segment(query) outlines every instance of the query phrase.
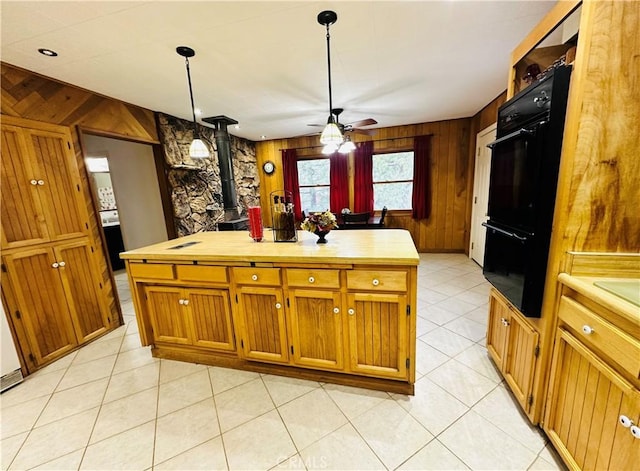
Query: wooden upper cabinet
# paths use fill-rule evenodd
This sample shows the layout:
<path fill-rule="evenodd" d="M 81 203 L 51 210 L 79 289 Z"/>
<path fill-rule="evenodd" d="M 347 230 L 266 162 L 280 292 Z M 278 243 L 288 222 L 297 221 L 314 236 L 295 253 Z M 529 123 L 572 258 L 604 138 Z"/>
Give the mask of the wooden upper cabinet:
<path fill-rule="evenodd" d="M 62 127 L 59 132 L 47 130 L 31 129 L 2 124 L 2 248 L 12 248 L 50 241 L 58 241 L 82 236 L 88 233 L 87 223 L 88 219 L 81 190 L 79 174 L 71 144 L 70 132 Z"/>
<path fill-rule="evenodd" d="M 341 293 L 337 291 L 328 291 L 296 289 L 288 291 L 291 301 L 290 312 L 290 324 L 291 340 L 293 348 L 293 362 L 299 365 L 326 369 L 343 370 L 343 343 Z"/>

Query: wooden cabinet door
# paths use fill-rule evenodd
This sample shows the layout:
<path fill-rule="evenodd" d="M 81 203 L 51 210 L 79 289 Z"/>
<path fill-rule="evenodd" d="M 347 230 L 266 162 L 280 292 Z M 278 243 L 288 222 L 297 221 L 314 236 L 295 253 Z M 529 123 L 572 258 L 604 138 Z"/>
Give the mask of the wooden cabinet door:
<path fill-rule="evenodd" d="M 528 413 L 533 403 L 532 391 L 535 369 L 539 335 L 525 320 L 520 314 L 513 312 L 507 323 L 508 338 L 506 344 L 507 355 L 502 365 L 502 369 L 505 379 L 526 413 Z"/>
<path fill-rule="evenodd" d="M 289 362 L 288 348 L 282 290 L 278 288 L 254 287 L 246 286 L 238 289 L 238 302 L 242 320 L 242 332 L 241 345 L 245 357 L 249 359 L 281 363 Z"/>
<path fill-rule="evenodd" d="M 343 370 L 343 342 L 341 298 L 340 292 L 298 289 L 290 291 L 290 326 L 293 363 L 303 366 L 339 370 Z"/>
<path fill-rule="evenodd" d="M 2 147 L 0 192 L 1 198 L 0 208 L 2 232 L 2 248 L 11 248 L 46 242 L 48 238 L 48 234 L 38 189 L 38 172 L 32 168 L 30 156 L 22 129 L 14 126 L 2 125 Z"/>
<path fill-rule="evenodd" d="M 60 133 L 31 129 L 25 129 L 27 143 L 34 160 L 34 166 L 37 171 L 38 189 L 45 214 L 49 237 L 53 241 L 79 237 L 88 233 L 88 219 L 84 199 L 82 195 L 79 174 L 71 144 L 71 139 L 69 133 Z"/>
<path fill-rule="evenodd" d="M 153 333 L 153 343 L 158 342 L 164 342 L 178 344 L 191 344 L 191 340 L 190 336 L 188 304 L 185 304 L 185 298 L 181 289 L 173 287 L 159 286 L 145 286 L 144 291 L 151 324 Z"/>
<path fill-rule="evenodd" d="M 620 416 L 625 415 L 637 425 L 640 418 L 640 392 L 600 359 L 577 339 L 563 329 L 559 329 L 555 344 L 544 424 L 544 429 L 560 453 L 571 468 L 584 470 L 601 469 L 621 470 L 636 469 L 640 460 L 640 440 L 633 437 L 629 428 L 625 428 L 619 421 Z"/>
<path fill-rule="evenodd" d="M 81 240 L 59 245 L 54 248 L 55 259 L 59 266 L 58 270 L 66 295 L 67 302 L 78 341 L 82 343 L 106 332 L 110 324 L 110 320 L 107 308 L 103 305 L 100 282 L 96 278 L 97 270 L 94 265 L 91 255 L 89 241 L 85 238 Z"/>
<path fill-rule="evenodd" d="M 194 345 L 205 347 L 217 350 L 235 351 L 235 343 L 228 291 L 215 289 L 194 289 L 185 290 L 184 299 L 188 299 L 188 306 L 192 341 Z"/>
<path fill-rule="evenodd" d="M 56 260 L 52 249 L 46 247 L 23 251 L 2 257 L 8 273 L 3 276 L 2 284 L 10 282 L 25 330 L 31 352 L 37 365 L 40 366 L 62 356 L 75 347 L 77 343 L 72 322 L 65 299 L 65 295 L 60 278 L 59 269 L 54 267 Z"/>
<path fill-rule="evenodd" d="M 350 351 L 350 367 L 351 371 L 374 376 L 407 379 L 408 350 L 407 313 L 406 295 L 386 293 L 354 293 L 347 296 L 347 311 Z"/>
<path fill-rule="evenodd" d="M 498 296 L 493 289 L 490 293 L 489 313 L 487 335 L 487 349 L 497 366 L 502 370 L 506 353 L 507 345 L 507 340 L 509 331 L 508 327 L 511 315 L 508 305 Z"/>

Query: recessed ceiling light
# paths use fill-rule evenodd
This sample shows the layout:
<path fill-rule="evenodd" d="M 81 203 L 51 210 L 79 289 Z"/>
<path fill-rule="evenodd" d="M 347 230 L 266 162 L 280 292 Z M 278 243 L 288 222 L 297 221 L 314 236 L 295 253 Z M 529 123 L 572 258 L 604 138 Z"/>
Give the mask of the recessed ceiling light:
<path fill-rule="evenodd" d="M 53 57 L 58 56 L 58 53 L 50 49 L 43 48 L 39 48 L 38 51 L 40 53 L 46 56 Z"/>
<path fill-rule="evenodd" d="M 267 136 L 265 135 L 261 135 L 261 139 L 266 139 Z"/>
<path fill-rule="evenodd" d="M 237 123 L 234 127 L 236 130 L 240 129 L 239 123 L 238 125 Z"/>

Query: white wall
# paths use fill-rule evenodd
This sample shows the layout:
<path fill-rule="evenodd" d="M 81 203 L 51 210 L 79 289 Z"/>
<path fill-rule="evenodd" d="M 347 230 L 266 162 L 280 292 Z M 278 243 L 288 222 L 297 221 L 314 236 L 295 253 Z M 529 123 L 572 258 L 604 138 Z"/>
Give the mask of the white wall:
<path fill-rule="evenodd" d="M 108 160 L 110 173 L 116 200 L 125 250 L 130 250 L 163 241 L 168 239 L 151 145 L 137 143 L 121 140 L 84 134 L 84 140 L 86 147 L 87 157 L 107 156 Z"/>

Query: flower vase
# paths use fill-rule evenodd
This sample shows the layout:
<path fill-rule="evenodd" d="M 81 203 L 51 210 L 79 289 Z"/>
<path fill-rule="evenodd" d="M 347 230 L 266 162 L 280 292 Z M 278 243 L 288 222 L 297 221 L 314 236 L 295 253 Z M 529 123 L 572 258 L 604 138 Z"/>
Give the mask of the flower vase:
<path fill-rule="evenodd" d="M 326 236 L 330 231 L 326 230 L 316 230 L 315 229 L 314 234 L 318 236 L 317 244 L 325 244 L 327 243 Z"/>

